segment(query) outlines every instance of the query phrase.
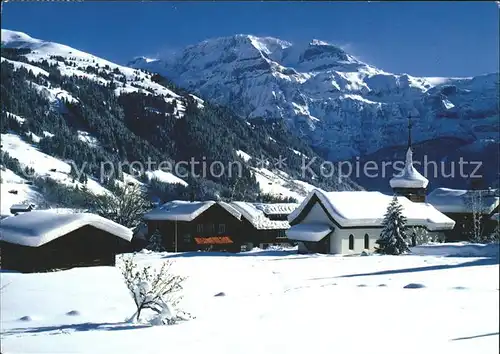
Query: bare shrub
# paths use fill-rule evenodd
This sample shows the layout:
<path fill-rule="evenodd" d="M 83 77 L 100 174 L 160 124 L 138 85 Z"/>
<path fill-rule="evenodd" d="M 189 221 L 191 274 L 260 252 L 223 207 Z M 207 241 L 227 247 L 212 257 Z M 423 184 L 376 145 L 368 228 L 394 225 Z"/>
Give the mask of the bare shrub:
<path fill-rule="evenodd" d="M 170 269 L 172 263 L 168 261 L 164 262 L 159 270 L 155 269 L 150 266 L 143 267 L 139 267 L 135 261 L 133 256 L 124 259 L 121 269 L 126 284 L 134 299 L 137 309 L 131 318 L 131 320 L 139 321 L 144 310 L 149 309 L 156 313 L 153 324 L 173 324 L 180 320 L 187 320 L 191 318 L 190 314 L 176 308 L 179 302 L 182 298 L 180 294 L 185 278 L 177 275 L 172 274 Z"/>

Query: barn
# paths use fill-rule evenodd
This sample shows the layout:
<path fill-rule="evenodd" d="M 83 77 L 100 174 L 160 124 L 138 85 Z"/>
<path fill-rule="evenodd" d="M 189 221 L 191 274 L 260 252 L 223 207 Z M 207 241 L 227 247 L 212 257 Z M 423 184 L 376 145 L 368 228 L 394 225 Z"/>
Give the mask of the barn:
<path fill-rule="evenodd" d="M 461 241 L 469 241 L 474 235 L 474 218 L 476 217 L 478 232 L 484 235 L 490 235 L 498 224 L 498 220 L 495 219 L 495 214 L 499 212 L 500 192 L 498 189 L 477 190 L 462 190 L 446 188 L 437 188 L 430 193 L 427 197 L 427 202 L 456 222 L 455 230 L 446 233 L 446 240 L 450 242 Z"/>
<path fill-rule="evenodd" d="M 164 248 L 168 251 L 179 252 L 184 251 L 213 250 L 239 252 L 243 243 L 240 232 L 241 213 L 230 204 L 220 201 L 184 201 L 177 200 L 168 202 L 144 215 L 144 220 L 147 225 L 149 238 L 156 232 L 160 233 Z"/>
<path fill-rule="evenodd" d="M 287 219 L 289 214 L 300 205 L 296 203 L 254 203 L 239 201 L 231 202 L 232 206 L 241 213 L 242 217 L 241 233 L 247 245 L 266 249 L 267 247 L 275 245 L 286 246 L 292 243 L 286 236 L 285 232 L 290 226 Z"/>
<path fill-rule="evenodd" d="M 289 215 L 288 220 L 291 226 L 286 233 L 287 237 L 291 240 L 299 242 L 299 253 L 311 252 L 337 254 L 358 254 L 364 251 L 373 251 L 375 247 L 375 242 L 380 236 L 383 218 L 392 197 L 379 192 L 357 191 L 327 192 L 319 190 L 313 190 L 294 212 Z M 444 232 L 453 229 L 455 222 L 427 203 L 413 202 L 403 196 L 399 196 L 398 201 L 403 207 L 403 215 L 407 216 L 407 226 L 423 227 L 436 238 L 444 239 Z"/>
<path fill-rule="evenodd" d="M 40 272 L 58 269 L 66 269 L 75 267 L 94 266 L 100 265 L 107 266 L 115 266 L 115 255 L 127 247 L 132 237 L 132 231 L 114 222 L 94 214 L 55 211 L 49 210 L 35 210 L 0 220 L 0 239 L 1 265 L 2 269 L 16 270 L 23 272 Z"/>

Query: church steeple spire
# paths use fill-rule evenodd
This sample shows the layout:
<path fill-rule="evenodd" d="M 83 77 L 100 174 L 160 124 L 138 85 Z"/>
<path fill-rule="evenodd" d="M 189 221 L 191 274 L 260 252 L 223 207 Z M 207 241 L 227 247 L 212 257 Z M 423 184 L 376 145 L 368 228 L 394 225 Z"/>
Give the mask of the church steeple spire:
<path fill-rule="evenodd" d="M 408 113 L 408 145 L 406 153 L 406 158 L 405 165 L 402 171 L 390 180 L 390 185 L 396 194 L 403 195 L 409 199 L 416 202 L 425 202 L 425 192 L 428 184 L 428 180 L 416 170 L 413 164 L 412 141 L 412 129 L 413 125 L 411 113 Z"/>
<path fill-rule="evenodd" d="M 411 149 L 412 142 L 411 137 L 411 132 L 413 123 L 411 117 L 411 113 L 409 113 L 408 116 L 408 149 Z"/>

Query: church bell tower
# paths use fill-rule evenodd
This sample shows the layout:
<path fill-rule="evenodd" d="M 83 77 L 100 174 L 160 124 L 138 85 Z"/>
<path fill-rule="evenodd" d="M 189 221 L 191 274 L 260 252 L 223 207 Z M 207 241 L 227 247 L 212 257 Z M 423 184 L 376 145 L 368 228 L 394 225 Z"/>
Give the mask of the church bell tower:
<path fill-rule="evenodd" d="M 412 154 L 413 156 L 412 147 L 411 133 L 413 122 L 412 124 L 411 114 L 408 117 L 408 146 L 407 148 L 405 165 L 403 170 L 395 175 L 390 181 L 390 185 L 396 195 L 400 195 L 406 197 L 414 202 L 425 202 L 426 190 L 428 183 L 428 179 L 418 172 L 413 165 Z"/>

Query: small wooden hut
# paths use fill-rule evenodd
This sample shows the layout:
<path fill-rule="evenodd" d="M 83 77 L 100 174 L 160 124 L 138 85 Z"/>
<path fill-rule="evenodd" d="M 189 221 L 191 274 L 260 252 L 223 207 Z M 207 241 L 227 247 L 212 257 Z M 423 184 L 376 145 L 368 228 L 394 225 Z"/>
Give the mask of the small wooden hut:
<path fill-rule="evenodd" d="M 115 266 L 115 255 L 127 247 L 132 238 L 131 230 L 112 221 L 94 214 L 83 213 L 60 212 L 48 210 L 35 210 L 0 220 L 0 238 L 1 268 L 26 272 L 38 272 L 56 269 L 64 269 L 87 266 Z"/>

